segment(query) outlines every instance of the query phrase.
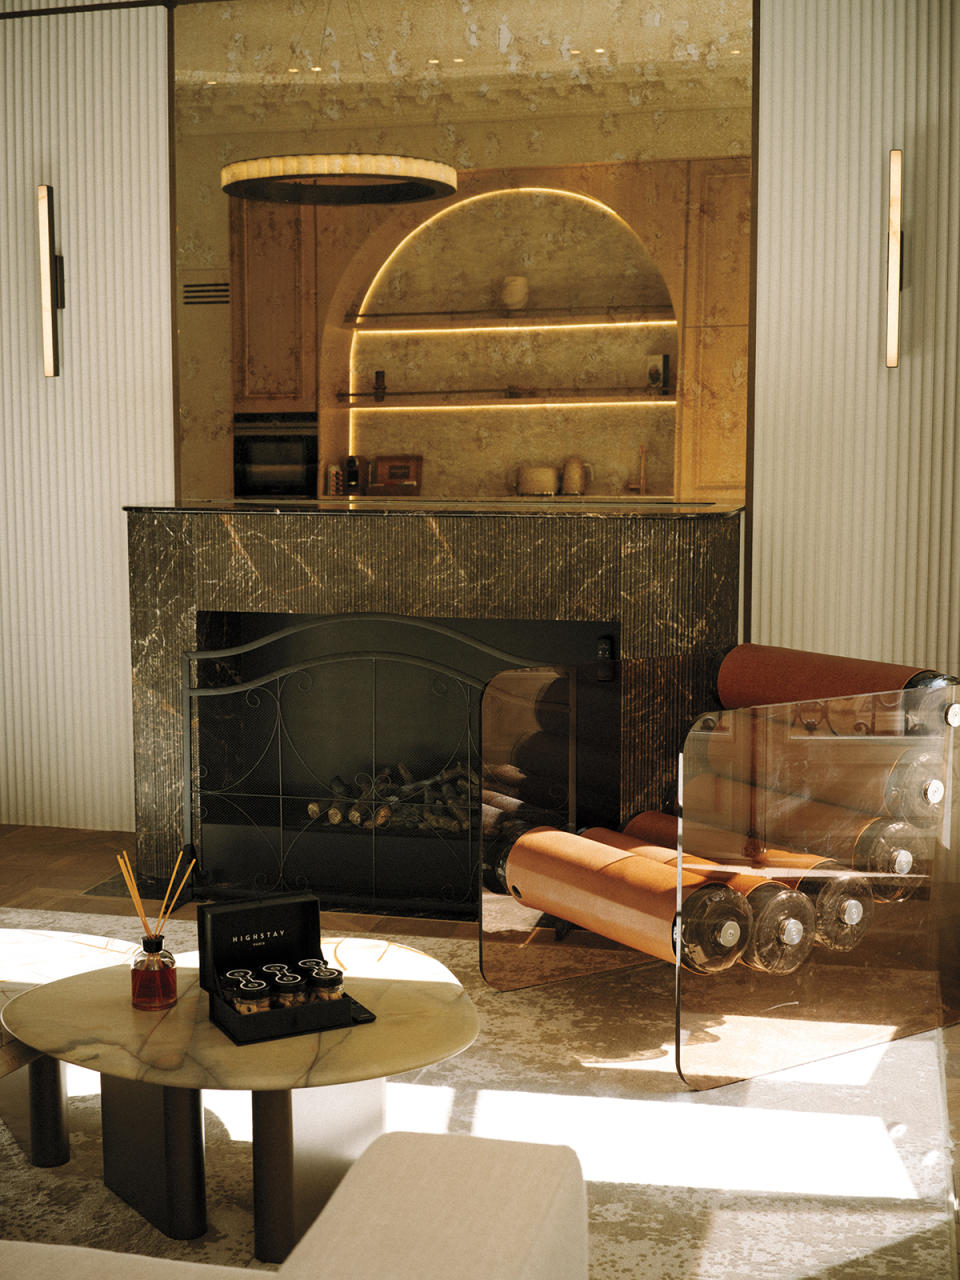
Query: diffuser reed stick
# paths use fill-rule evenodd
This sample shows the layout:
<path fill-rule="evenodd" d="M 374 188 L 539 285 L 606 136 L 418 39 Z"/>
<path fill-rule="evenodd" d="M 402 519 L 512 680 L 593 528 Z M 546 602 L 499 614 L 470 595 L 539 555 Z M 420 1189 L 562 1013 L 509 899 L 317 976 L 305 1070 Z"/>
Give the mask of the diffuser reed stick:
<path fill-rule="evenodd" d="M 144 931 L 145 935 L 152 936 L 146 917 L 142 902 L 133 874 L 128 856 L 124 850 L 117 858 L 123 877 Z"/>
<path fill-rule="evenodd" d="M 162 934 L 163 930 L 196 863 L 196 859 L 192 859 L 188 866 L 170 903 L 165 913 L 162 906 L 156 929 L 157 934 Z M 169 895 L 180 859 L 182 851 L 173 870 L 167 892 L 164 901 L 164 906 Z"/>
<path fill-rule="evenodd" d="M 177 871 L 179 867 L 183 855 L 181 850 L 178 855 L 171 874 L 166 893 L 163 899 L 155 928 L 155 933 L 161 933 L 161 923 L 164 919 L 164 914 Z"/>
<path fill-rule="evenodd" d="M 196 859 L 192 859 L 171 900 L 171 892 L 182 855 L 181 851 L 174 866 L 155 926 L 151 929 L 149 925 L 128 855 L 125 850 L 116 856 L 124 879 L 146 937 L 161 937 L 165 925 L 173 911 L 181 893 L 196 863 Z"/>

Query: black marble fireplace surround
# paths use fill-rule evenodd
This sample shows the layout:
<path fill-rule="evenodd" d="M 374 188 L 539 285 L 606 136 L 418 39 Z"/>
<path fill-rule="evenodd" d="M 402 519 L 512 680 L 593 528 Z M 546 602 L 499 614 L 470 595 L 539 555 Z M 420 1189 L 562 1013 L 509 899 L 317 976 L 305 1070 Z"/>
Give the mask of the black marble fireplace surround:
<path fill-rule="evenodd" d="M 289 617 L 373 614 L 416 619 L 598 623 L 614 625 L 619 643 L 619 812 L 608 821 L 624 820 L 641 808 L 660 806 L 677 776 L 677 756 L 694 715 L 713 705 L 716 669 L 722 654 L 737 642 L 740 546 L 739 509 L 616 502 L 458 504 L 362 499 L 264 507 L 246 504 L 128 509 L 133 681 L 138 882 L 145 893 L 166 884 L 184 837 L 182 654 L 210 646 L 209 619 L 219 614 L 269 614 Z"/>

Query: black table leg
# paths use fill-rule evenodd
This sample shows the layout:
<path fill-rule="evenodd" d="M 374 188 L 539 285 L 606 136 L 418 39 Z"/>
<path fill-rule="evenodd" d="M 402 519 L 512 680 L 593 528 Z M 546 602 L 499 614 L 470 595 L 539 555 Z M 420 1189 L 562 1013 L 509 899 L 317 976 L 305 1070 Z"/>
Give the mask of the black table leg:
<path fill-rule="evenodd" d="M 4 1121 L 12 1136 L 31 1164 L 38 1167 L 50 1167 L 64 1164 L 69 1160 L 70 1152 L 64 1065 L 56 1059 L 45 1055 L 27 1051 L 23 1065 L 0 1077 L 0 1109 Z"/>
<path fill-rule="evenodd" d="M 255 1256 L 263 1262 L 282 1263 L 319 1213 L 354 1160 L 385 1128 L 385 1080 L 377 1079 L 285 1091 L 252 1091 Z"/>
<path fill-rule="evenodd" d="M 101 1109 L 105 1184 L 166 1235 L 175 1239 L 192 1239 L 206 1232 L 205 1179 L 202 1114 L 200 1090 L 149 1084 L 105 1075 L 101 1077 Z"/>
<path fill-rule="evenodd" d="M 252 1096 L 252 1134 L 255 1246 L 255 1257 L 264 1262 L 282 1263 L 296 1243 L 295 1200 L 294 1191 L 292 1106 L 289 1090 L 253 1091 Z"/>
<path fill-rule="evenodd" d="M 52 1167 L 66 1163 L 70 1156 L 69 1133 L 66 1117 L 67 1103 L 64 1067 L 60 1061 L 44 1054 L 29 1064 L 30 1161 L 36 1167 Z"/>

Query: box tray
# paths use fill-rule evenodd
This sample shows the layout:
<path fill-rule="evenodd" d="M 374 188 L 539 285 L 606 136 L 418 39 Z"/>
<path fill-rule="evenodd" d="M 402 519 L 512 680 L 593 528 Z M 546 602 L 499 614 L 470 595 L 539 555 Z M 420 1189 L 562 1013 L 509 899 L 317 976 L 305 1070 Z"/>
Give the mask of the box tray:
<path fill-rule="evenodd" d="M 323 958 L 319 913 L 319 900 L 315 894 L 288 894 L 256 900 L 199 905 L 197 915 L 201 986 L 208 992 L 210 1020 L 237 1044 L 246 1044 L 372 1022 L 376 1016 L 345 992 L 341 999 L 315 1002 L 241 1015 L 221 994 L 218 976 L 233 968 L 258 968 L 267 961 L 279 961 L 295 966 L 298 960 L 308 957 Z"/>
<path fill-rule="evenodd" d="M 209 996 L 210 1020 L 223 1031 L 235 1044 L 246 1044 L 298 1035 L 315 1033 L 328 1029 L 361 1024 L 375 1021 L 375 1015 L 347 994 L 340 999 L 306 1004 L 287 1009 L 273 1009 L 259 1013 L 240 1014 L 225 1000 L 211 992 Z"/>

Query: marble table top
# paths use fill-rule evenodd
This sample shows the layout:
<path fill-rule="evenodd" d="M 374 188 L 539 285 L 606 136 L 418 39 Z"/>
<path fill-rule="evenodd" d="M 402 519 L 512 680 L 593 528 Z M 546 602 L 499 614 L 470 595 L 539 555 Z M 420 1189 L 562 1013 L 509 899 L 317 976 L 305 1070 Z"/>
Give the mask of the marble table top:
<path fill-rule="evenodd" d="M 127 962 L 138 949 L 137 944 L 112 938 L 73 932 L 32 929 L 0 929 L 0 1010 L 13 999 L 36 986 L 73 974 Z M 0 1021 L 0 1075 L 24 1065 L 36 1056 L 36 1052 L 13 1038 Z"/>
<path fill-rule="evenodd" d="M 330 963 L 343 970 L 346 992 L 376 1015 L 376 1022 L 246 1045 L 235 1045 L 208 1017 L 208 995 L 199 985 L 197 951 L 177 955 L 179 999 L 171 1009 L 157 1013 L 134 1010 L 131 1005 L 129 967 L 120 965 L 62 978 L 18 995 L 0 1013 L 9 1032 L 23 1042 L 57 1058 L 117 1077 L 186 1088 L 278 1090 L 372 1079 L 422 1067 L 454 1055 L 472 1044 L 479 1028 L 475 1006 L 452 973 L 436 959 L 405 945 L 377 939 L 324 937 L 324 954 Z"/>

